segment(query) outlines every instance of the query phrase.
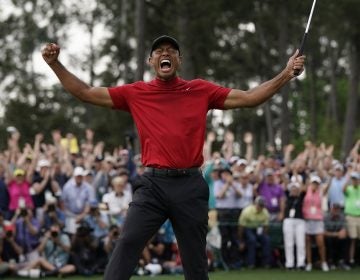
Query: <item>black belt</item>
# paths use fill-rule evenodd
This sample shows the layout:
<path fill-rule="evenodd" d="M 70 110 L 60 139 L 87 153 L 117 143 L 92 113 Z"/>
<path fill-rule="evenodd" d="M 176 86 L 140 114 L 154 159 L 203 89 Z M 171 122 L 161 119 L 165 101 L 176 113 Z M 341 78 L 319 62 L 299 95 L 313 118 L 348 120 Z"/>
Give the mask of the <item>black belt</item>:
<path fill-rule="evenodd" d="M 189 176 L 193 174 L 198 174 L 200 173 L 200 169 L 197 167 L 192 168 L 176 169 L 157 168 L 149 167 L 145 167 L 145 173 L 150 175 L 157 176 L 179 177 L 182 176 Z"/>

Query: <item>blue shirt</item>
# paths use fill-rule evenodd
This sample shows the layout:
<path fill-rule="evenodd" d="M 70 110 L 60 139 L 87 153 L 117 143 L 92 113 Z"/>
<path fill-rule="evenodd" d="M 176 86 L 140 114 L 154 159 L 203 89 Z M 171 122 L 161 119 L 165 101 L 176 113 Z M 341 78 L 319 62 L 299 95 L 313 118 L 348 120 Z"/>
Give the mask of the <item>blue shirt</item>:
<path fill-rule="evenodd" d="M 160 228 L 157 234 L 158 234 L 158 237 L 159 241 L 166 243 L 171 243 L 175 241 L 175 236 L 172 225 L 169 219 L 167 219 L 163 225 Z"/>
<path fill-rule="evenodd" d="M 238 189 L 239 191 L 240 187 L 239 183 L 235 182 L 236 181 L 233 182 L 231 187 L 228 188 L 224 195 L 224 197 L 220 198 L 218 197 L 224 187 L 224 185 L 227 183 L 221 180 L 217 180 L 214 184 L 214 190 L 216 201 L 216 208 L 219 209 L 232 209 L 239 208 L 237 201 L 238 197 L 236 192 L 234 188 Z"/>
<path fill-rule="evenodd" d="M 44 221 L 43 228 L 48 229 L 53 225 L 53 221 L 46 211 L 44 214 Z M 57 219 L 64 225 L 65 225 L 65 214 L 60 209 L 56 208 L 55 210 Z"/>
<path fill-rule="evenodd" d="M 57 245 L 53 242 L 51 238 L 46 242 L 45 248 L 44 250 L 46 259 L 52 264 L 58 268 L 60 268 L 67 264 L 70 255 L 62 247 Z M 60 243 L 66 246 L 70 246 L 70 239 L 67 234 L 61 233 L 59 239 L 60 239 Z"/>
<path fill-rule="evenodd" d="M 15 237 L 16 243 L 22 247 L 24 251 L 24 254 L 28 253 L 34 250 L 39 244 L 39 234 L 35 234 L 35 235 L 31 234 L 22 217 L 21 217 L 17 219 L 15 223 L 16 227 L 16 235 Z M 36 228 L 38 233 L 39 233 L 40 226 L 38 221 L 35 217 L 31 219 L 31 224 Z"/>
<path fill-rule="evenodd" d="M 107 215 L 104 214 L 100 212 L 100 217 L 99 217 L 103 223 L 104 222 L 107 226 L 108 227 L 103 228 L 100 227 L 96 220 L 96 217 L 92 215 L 89 214 L 85 216 L 84 221 L 86 221 L 93 230 L 92 235 L 97 238 L 100 238 L 106 236 L 108 233 L 108 228 L 109 223 Z"/>
<path fill-rule="evenodd" d="M 64 186 L 61 198 L 64 204 L 66 213 L 69 212 L 76 215 L 82 213 L 87 205 L 89 205 L 90 201 L 95 200 L 95 195 L 93 189 L 89 183 L 82 181 L 81 185 L 77 186 L 74 178 L 71 178 Z"/>
<path fill-rule="evenodd" d="M 330 184 L 328 194 L 328 198 L 330 206 L 331 206 L 336 203 L 341 205 L 344 206 L 345 200 L 345 199 L 343 191 L 343 187 L 346 182 L 346 177 L 344 176 L 339 179 L 335 177 L 332 178 Z"/>

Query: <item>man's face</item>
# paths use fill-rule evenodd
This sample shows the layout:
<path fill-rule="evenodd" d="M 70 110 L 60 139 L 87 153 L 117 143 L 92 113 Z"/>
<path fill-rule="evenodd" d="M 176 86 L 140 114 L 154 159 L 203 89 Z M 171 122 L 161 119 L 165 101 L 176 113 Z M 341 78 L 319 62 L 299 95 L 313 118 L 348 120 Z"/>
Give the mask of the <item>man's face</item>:
<path fill-rule="evenodd" d="M 359 180 L 356 178 L 351 178 L 353 186 L 357 187 L 358 185 L 359 187 L 359 182 L 360 180 Z"/>
<path fill-rule="evenodd" d="M 264 206 L 257 204 L 256 205 L 256 212 L 259 213 L 264 209 Z"/>
<path fill-rule="evenodd" d="M 341 169 L 335 169 L 335 177 L 337 178 L 341 178 L 343 175 L 343 173 Z"/>
<path fill-rule="evenodd" d="M 176 76 L 176 73 L 181 63 L 181 57 L 179 56 L 179 52 L 172 44 L 164 42 L 157 47 L 152 53 L 149 59 L 149 65 L 155 70 L 156 76 L 162 80 L 168 80 Z"/>
<path fill-rule="evenodd" d="M 266 178 L 266 182 L 269 184 L 274 184 L 274 176 L 272 173 L 271 175 L 267 175 Z"/>
<path fill-rule="evenodd" d="M 331 214 L 334 216 L 336 216 L 340 214 L 341 212 L 341 208 L 333 206 L 331 209 Z"/>
<path fill-rule="evenodd" d="M 126 182 L 120 182 L 122 183 L 118 183 L 114 184 L 114 189 L 115 191 L 120 193 L 124 191 L 126 184 Z"/>
<path fill-rule="evenodd" d="M 244 187 L 245 186 L 248 184 L 249 180 L 249 175 L 247 174 L 242 174 L 240 178 L 240 181 Z"/>
<path fill-rule="evenodd" d="M 17 183 L 21 183 L 25 180 L 25 176 L 23 175 L 18 175 L 15 177 L 15 180 Z"/>
<path fill-rule="evenodd" d="M 75 181 L 77 185 L 81 185 L 81 184 L 83 180 L 83 176 L 75 176 Z"/>

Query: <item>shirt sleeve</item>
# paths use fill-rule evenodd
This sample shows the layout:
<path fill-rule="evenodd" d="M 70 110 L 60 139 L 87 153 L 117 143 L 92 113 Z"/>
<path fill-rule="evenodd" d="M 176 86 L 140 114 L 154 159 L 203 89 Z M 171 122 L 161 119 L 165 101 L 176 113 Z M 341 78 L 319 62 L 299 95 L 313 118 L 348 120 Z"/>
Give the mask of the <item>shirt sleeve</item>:
<path fill-rule="evenodd" d="M 61 240 L 62 244 L 66 246 L 70 246 L 71 244 L 69 236 L 65 235 L 67 234 L 62 234 L 61 236 Z"/>
<path fill-rule="evenodd" d="M 128 112 L 130 111 L 127 100 L 129 92 L 129 85 L 122 85 L 124 86 L 110 87 L 109 86 L 108 91 L 112 100 L 114 105 L 113 107 L 114 109 L 123 110 Z"/>
<path fill-rule="evenodd" d="M 239 224 L 244 227 L 248 226 L 247 225 L 246 220 L 247 222 L 247 217 L 249 208 L 245 208 L 242 212 L 239 218 Z"/>
<path fill-rule="evenodd" d="M 224 109 L 224 103 L 227 97 L 231 90 L 231 88 L 229 88 L 223 87 L 217 84 L 203 80 L 198 80 L 200 81 L 204 91 L 208 94 L 208 108 L 209 110 L 214 109 Z"/>
<path fill-rule="evenodd" d="M 264 208 L 263 210 L 264 210 L 265 221 L 264 222 L 264 226 L 269 226 L 270 216 L 270 215 L 267 209 Z"/>

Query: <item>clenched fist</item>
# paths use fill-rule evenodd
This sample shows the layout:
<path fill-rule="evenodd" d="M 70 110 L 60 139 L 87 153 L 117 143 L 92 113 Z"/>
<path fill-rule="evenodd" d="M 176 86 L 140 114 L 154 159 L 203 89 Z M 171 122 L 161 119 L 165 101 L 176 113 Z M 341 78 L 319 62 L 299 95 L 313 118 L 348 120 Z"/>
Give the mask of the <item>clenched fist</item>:
<path fill-rule="evenodd" d="M 60 52 L 60 48 L 57 44 L 53 43 L 49 43 L 45 45 L 45 46 L 42 50 L 42 56 L 46 63 L 50 65 L 55 62 L 57 61 Z"/>
<path fill-rule="evenodd" d="M 286 68 L 290 76 L 290 77 L 294 77 L 300 74 L 304 71 L 305 56 L 304 55 L 298 56 L 299 52 L 299 50 L 295 50 L 297 51 L 289 58 Z M 294 73 L 297 72 L 298 70 L 298 73 Z"/>

